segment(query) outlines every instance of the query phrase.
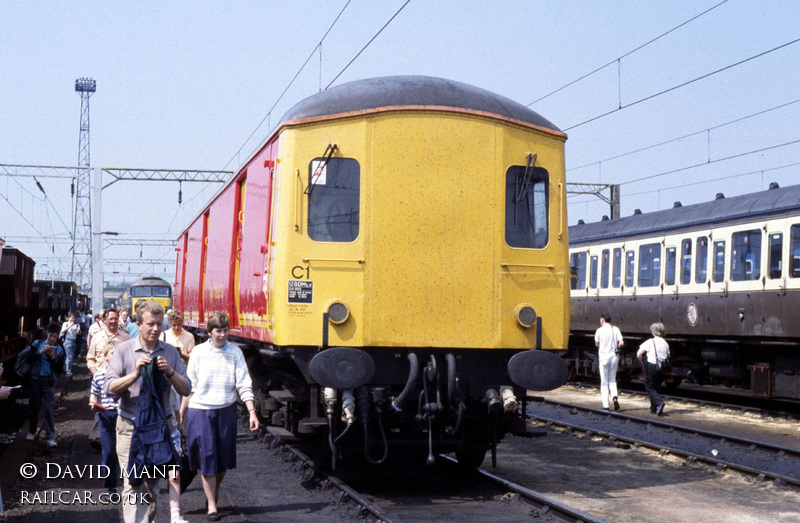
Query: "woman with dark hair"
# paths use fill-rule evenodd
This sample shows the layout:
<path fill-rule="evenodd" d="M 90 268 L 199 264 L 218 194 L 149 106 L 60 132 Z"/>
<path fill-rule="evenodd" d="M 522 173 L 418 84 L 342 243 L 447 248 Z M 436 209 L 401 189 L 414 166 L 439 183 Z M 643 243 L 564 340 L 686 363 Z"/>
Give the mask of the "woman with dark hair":
<path fill-rule="evenodd" d="M 247 406 L 249 413 L 249 426 L 251 431 L 258 431 L 259 423 L 255 410 L 251 379 L 241 350 L 227 341 L 229 324 L 228 316 L 224 313 L 216 313 L 209 316 L 207 327 L 210 337 L 208 341 L 195 347 L 190 358 L 187 374 L 192 384 L 192 394 L 182 400 L 181 417 L 187 419 L 187 448 L 191 471 L 199 469 L 207 501 L 208 519 L 214 521 L 219 519 L 217 503 L 221 483 L 227 471 L 236 467 L 237 395 Z"/>
<path fill-rule="evenodd" d="M 662 338 L 665 333 L 665 328 L 662 323 L 658 322 L 651 325 L 650 328 L 653 337 L 641 344 L 636 356 L 642 364 L 645 380 L 645 387 L 651 403 L 650 412 L 661 416 L 664 409 L 664 403 L 659 393 L 659 389 L 662 379 L 659 364 L 669 359 L 670 353 L 668 343 Z"/>

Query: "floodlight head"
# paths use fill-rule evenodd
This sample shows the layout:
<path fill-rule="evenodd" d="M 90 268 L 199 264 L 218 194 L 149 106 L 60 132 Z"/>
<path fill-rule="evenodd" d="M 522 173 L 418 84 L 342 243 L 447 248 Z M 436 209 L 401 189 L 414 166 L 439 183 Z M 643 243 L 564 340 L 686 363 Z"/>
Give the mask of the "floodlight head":
<path fill-rule="evenodd" d="M 96 90 L 96 80 L 89 78 L 80 78 L 75 81 L 75 92 L 85 92 L 94 93 Z"/>

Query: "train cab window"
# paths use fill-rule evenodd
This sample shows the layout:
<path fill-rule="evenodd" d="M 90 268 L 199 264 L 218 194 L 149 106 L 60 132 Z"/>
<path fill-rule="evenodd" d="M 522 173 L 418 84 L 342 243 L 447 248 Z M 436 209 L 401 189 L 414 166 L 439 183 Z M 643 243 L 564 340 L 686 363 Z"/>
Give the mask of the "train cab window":
<path fill-rule="evenodd" d="M 769 238 L 769 279 L 776 279 L 781 278 L 782 272 L 782 260 L 783 238 L 783 233 L 772 233 Z"/>
<path fill-rule="evenodd" d="M 620 288 L 621 284 L 622 260 L 622 248 L 615 248 L 613 252 L 612 286 L 614 288 Z"/>
<path fill-rule="evenodd" d="M 521 166 L 513 166 L 508 169 L 506 179 L 506 197 L 505 236 L 506 242 L 510 247 L 527 248 L 544 248 L 548 241 L 548 186 L 549 176 L 547 171 L 541 168 Z"/>
<path fill-rule="evenodd" d="M 625 271 L 626 275 L 625 279 L 626 283 L 626 286 L 630 288 L 634 286 L 634 280 L 635 258 L 635 251 L 626 251 L 626 269 Z"/>
<path fill-rule="evenodd" d="M 725 241 L 716 241 L 714 244 L 714 277 L 713 275 L 714 282 L 719 283 L 724 281 L 725 277 L 724 271 L 725 261 Z"/>
<path fill-rule="evenodd" d="M 576 252 L 571 255 L 571 266 L 575 272 L 576 278 L 571 279 L 571 289 L 575 290 L 578 289 L 586 289 L 587 252 Z"/>
<path fill-rule="evenodd" d="M 666 249 L 666 266 L 665 283 L 668 285 L 674 285 L 676 280 L 675 276 L 676 272 L 677 249 L 674 247 L 670 247 Z"/>
<path fill-rule="evenodd" d="M 131 286 L 131 297 L 135 297 L 139 298 L 146 297 L 163 297 L 168 298 L 171 294 L 171 288 L 167 286 Z"/>
<path fill-rule="evenodd" d="M 590 289 L 597 289 L 598 285 L 597 271 L 598 267 L 598 256 L 591 256 L 590 275 Z"/>
<path fill-rule="evenodd" d="M 759 279 L 761 274 L 760 266 L 761 262 L 761 231 L 756 229 L 734 233 L 732 239 L 731 281 L 750 281 Z"/>
<path fill-rule="evenodd" d="M 609 284 L 610 262 L 610 250 L 606 249 L 602 251 L 601 279 L 601 288 L 608 288 Z"/>
<path fill-rule="evenodd" d="M 792 225 L 790 229 L 790 247 L 791 267 L 790 274 L 792 278 L 796 278 L 800 277 L 800 225 Z"/>
<path fill-rule="evenodd" d="M 681 243 L 681 275 L 680 280 L 681 284 L 689 284 L 691 281 L 691 271 L 692 243 L 690 239 L 684 239 Z"/>
<path fill-rule="evenodd" d="M 640 246 L 639 253 L 639 268 L 638 285 L 641 287 L 651 287 L 660 285 L 660 273 L 661 247 L 661 243 L 654 243 Z"/>
<path fill-rule="evenodd" d="M 308 216 L 308 234 L 312 240 L 322 242 L 352 242 L 358 237 L 360 220 L 360 164 L 353 158 L 330 158 L 325 165 L 322 158 L 318 158 L 309 163 Z"/>
<path fill-rule="evenodd" d="M 696 241 L 695 283 L 705 283 L 707 279 L 708 255 L 708 237 L 699 237 Z"/>

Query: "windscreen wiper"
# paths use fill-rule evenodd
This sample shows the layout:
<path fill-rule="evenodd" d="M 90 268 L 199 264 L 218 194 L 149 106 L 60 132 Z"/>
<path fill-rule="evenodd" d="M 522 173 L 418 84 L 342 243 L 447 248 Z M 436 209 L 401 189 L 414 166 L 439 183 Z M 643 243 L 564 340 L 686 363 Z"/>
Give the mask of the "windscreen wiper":
<path fill-rule="evenodd" d="M 537 158 L 537 154 L 528 154 L 527 157 L 526 167 L 522 177 L 517 176 L 515 180 L 514 225 L 517 225 L 517 206 L 522 200 L 528 189 L 533 172 L 533 169 Z"/>
<path fill-rule="evenodd" d="M 322 156 L 322 159 L 309 180 L 309 184 L 304 192 L 306 194 L 310 197 L 316 184 L 311 182 L 319 177 L 324 170 L 337 149 L 337 144 L 329 144 Z"/>

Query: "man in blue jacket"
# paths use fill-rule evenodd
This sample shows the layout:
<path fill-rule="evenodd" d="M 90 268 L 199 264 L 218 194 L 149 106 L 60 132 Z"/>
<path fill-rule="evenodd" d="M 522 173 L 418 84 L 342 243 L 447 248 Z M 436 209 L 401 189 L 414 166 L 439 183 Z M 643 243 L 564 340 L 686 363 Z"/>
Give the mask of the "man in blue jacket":
<path fill-rule="evenodd" d="M 47 339 L 33 342 L 32 347 L 35 352 L 34 361 L 31 371 L 29 394 L 29 429 L 28 440 L 33 440 L 37 431 L 37 427 L 39 412 L 43 403 L 46 435 L 46 443 L 48 447 L 56 447 L 54 414 L 53 407 L 55 396 L 55 380 L 63 372 L 66 355 L 64 348 L 58 344 L 58 338 L 60 331 L 59 323 L 51 322 L 47 328 Z"/>

